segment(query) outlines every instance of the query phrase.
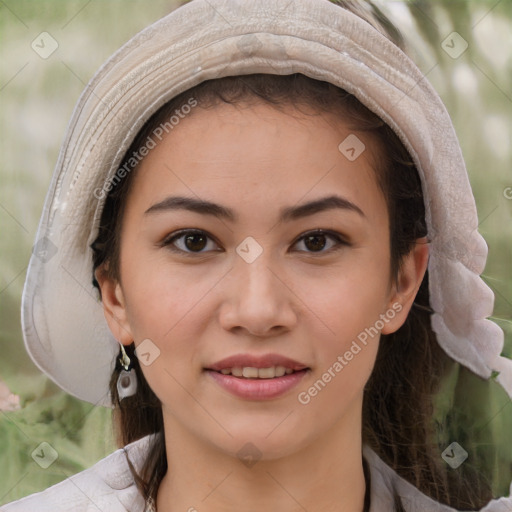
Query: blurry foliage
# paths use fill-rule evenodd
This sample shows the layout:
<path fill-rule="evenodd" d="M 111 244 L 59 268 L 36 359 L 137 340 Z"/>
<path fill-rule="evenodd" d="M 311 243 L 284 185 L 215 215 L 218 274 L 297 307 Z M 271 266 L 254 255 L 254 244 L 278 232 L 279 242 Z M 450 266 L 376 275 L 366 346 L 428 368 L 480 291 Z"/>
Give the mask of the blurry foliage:
<path fill-rule="evenodd" d="M 1 503 L 9 502 L 57 483 L 91 465 L 113 450 L 113 434 L 108 411 L 77 400 L 70 396 L 62 393 L 56 393 L 50 396 L 25 404 L 23 409 L 18 412 L 4 413 L 0 421 L 0 465 L 2 469 L 1 488 Z M 58 458 L 45 470 L 36 463 L 36 455 L 31 455 L 40 453 L 39 444 L 46 441 L 58 454 Z"/>
<path fill-rule="evenodd" d="M 503 191 L 512 184 L 511 159 L 512 109 L 512 2 L 508 0 L 471 1 L 455 0 L 410 0 L 407 6 L 414 22 L 405 33 L 407 39 L 421 51 L 422 69 L 441 95 L 452 117 L 461 145 L 477 205 L 480 223 L 479 228 L 489 246 L 488 262 L 483 277 L 496 295 L 493 320 L 505 331 L 505 346 L 502 354 L 512 357 L 512 201 L 504 198 Z M 440 452 L 453 441 L 457 441 L 470 454 L 465 464 L 472 464 L 491 481 L 496 495 L 508 495 L 512 476 L 512 402 L 495 380 L 484 381 L 462 366 L 456 365 L 453 374 L 446 379 L 444 391 L 439 397 L 436 419 L 439 429 Z M 440 45 L 454 30 L 468 42 L 468 49 L 457 59 L 451 59 Z"/>
<path fill-rule="evenodd" d="M 9 0 L 0 3 L 0 98 L 1 120 L 0 207 L 1 238 L 0 293 L 0 376 L 21 399 L 22 409 L 14 412 L 0 412 L 0 504 L 40 490 L 91 465 L 114 449 L 109 409 L 94 408 L 63 393 L 34 367 L 23 347 L 19 317 L 22 286 L 44 198 L 67 123 L 79 94 L 99 65 L 136 32 L 170 11 L 175 2 L 168 0 L 145 2 L 141 0 L 109 0 L 104 2 Z M 410 44 L 409 53 L 441 95 L 451 115 L 461 143 L 480 216 L 480 230 L 489 244 L 490 252 L 484 278 L 496 294 L 494 320 L 506 331 L 504 354 L 512 356 L 512 200 L 504 199 L 503 190 L 512 185 L 510 166 L 511 148 L 512 4 L 510 0 L 374 0 L 396 22 Z M 439 434 L 440 452 L 454 440 L 470 453 L 467 463 L 473 464 L 492 481 L 496 495 L 508 495 L 512 472 L 512 404 L 495 380 L 484 381 L 458 364 L 446 379 L 435 416 Z M 30 49 L 30 44 L 43 31 L 51 32 L 60 45 L 53 57 L 43 61 Z M 43 440 L 51 444 L 60 456 L 46 471 L 36 466 L 30 454 Z M 468 42 L 468 50 L 456 60 L 446 55 L 440 44 L 454 30 Z"/>

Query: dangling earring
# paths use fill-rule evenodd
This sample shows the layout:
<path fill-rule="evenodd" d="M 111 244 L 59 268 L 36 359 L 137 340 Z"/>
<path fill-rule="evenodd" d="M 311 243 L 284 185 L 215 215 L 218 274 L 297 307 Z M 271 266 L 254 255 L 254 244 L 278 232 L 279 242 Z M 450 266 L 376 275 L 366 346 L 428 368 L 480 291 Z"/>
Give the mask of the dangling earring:
<path fill-rule="evenodd" d="M 119 399 L 120 401 L 127 397 L 132 396 L 137 392 L 137 378 L 135 370 L 132 366 L 131 360 L 126 353 L 124 346 L 120 343 L 120 347 L 122 355 L 119 361 L 123 368 L 121 371 L 117 381 L 117 388 Z"/>

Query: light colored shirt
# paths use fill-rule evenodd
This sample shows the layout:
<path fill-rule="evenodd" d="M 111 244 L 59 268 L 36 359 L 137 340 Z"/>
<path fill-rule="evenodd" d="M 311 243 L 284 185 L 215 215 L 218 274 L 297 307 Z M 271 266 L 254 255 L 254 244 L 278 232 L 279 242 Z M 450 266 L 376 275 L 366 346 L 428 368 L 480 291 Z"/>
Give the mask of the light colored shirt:
<path fill-rule="evenodd" d="M 137 472 L 141 469 L 154 435 L 143 438 L 128 445 L 123 449 L 117 450 L 91 467 L 45 490 L 0 507 L 0 512 L 118 512 L 153 512 L 153 505 L 147 504 L 137 488 L 126 458 L 127 453 Z M 440 504 L 423 494 L 414 486 L 406 481 L 380 459 L 376 453 L 367 446 L 363 446 L 363 454 L 370 467 L 371 481 L 371 501 L 370 512 L 394 512 L 393 488 L 401 498 L 406 512 L 455 512 L 453 508 Z M 512 512 L 512 496 L 493 500 L 479 512 Z"/>

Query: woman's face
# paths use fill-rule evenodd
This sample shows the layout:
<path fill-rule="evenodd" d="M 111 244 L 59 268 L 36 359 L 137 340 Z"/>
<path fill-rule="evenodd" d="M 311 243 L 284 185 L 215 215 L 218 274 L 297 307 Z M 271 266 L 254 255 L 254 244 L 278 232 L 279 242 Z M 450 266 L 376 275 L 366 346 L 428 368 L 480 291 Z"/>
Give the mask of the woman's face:
<path fill-rule="evenodd" d="M 249 442 L 269 460 L 296 452 L 334 433 L 354 431 L 360 434 L 362 394 L 376 358 L 380 334 L 395 331 L 403 322 L 410 306 L 414 278 L 404 277 L 403 286 L 396 289 L 391 278 L 388 216 L 386 204 L 372 168 L 379 157 L 369 136 L 349 130 L 342 121 L 326 115 L 303 115 L 289 106 L 284 113 L 262 103 L 234 107 L 224 104 L 211 109 L 194 108 L 141 162 L 128 198 L 121 231 L 120 282 L 100 281 L 108 320 L 115 337 L 125 345 L 135 341 L 146 379 L 162 403 L 167 428 L 234 455 Z"/>

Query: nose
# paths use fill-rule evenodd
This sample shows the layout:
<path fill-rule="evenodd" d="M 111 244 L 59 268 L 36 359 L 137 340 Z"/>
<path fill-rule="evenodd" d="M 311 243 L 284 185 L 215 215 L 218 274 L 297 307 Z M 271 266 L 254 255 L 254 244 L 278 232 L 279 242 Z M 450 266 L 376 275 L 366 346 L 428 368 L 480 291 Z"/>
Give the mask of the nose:
<path fill-rule="evenodd" d="M 222 327 L 227 330 L 239 334 L 244 332 L 253 336 L 266 337 L 278 335 L 293 329 L 298 320 L 299 300 L 292 290 L 291 283 L 288 283 L 284 272 L 278 265 L 273 265 L 265 255 L 265 251 L 254 261 L 249 263 L 240 258 L 236 258 L 232 271 L 228 274 L 223 303 L 220 310 L 220 322 Z"/>

